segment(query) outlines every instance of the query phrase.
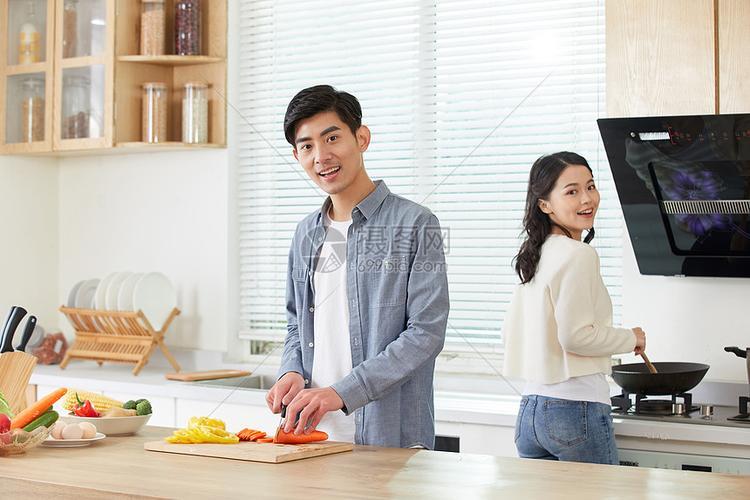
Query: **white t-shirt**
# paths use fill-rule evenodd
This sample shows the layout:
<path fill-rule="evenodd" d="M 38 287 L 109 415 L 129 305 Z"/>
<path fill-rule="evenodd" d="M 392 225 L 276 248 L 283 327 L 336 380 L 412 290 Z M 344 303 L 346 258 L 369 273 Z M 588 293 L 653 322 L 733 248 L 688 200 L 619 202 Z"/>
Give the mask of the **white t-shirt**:
<path fill-rule="evenodd" d="M 350 374 L 352 370 L 352 358 L 350 341 L 347 284 L 346 245 L 347 235 L 351 220 L 342 222 L 333 221 L 327 215 L 323 218 L 326 229 L 326 237 L 319 254 L 314 277 L 315 301 L 314 324 L 314 356 L 311 385 L 315 388 L 328 387 Z M 316 429 L 327 432 L 330 440 L 349 442 L 354 442 L 355 427 L 354 414 L 348 416 L 338 410 L 326 414 Z"/>
<path fill-rule="evenodd" d="M 568 380 L 554 384 L 544 384 L 527 381 L 522 395 L 537 395 L 560 399 L 595 402 L 610 405 L 610 391 L 609 386 L 603 373 L 598 373 L 594 374 L 569 378 Z"/>

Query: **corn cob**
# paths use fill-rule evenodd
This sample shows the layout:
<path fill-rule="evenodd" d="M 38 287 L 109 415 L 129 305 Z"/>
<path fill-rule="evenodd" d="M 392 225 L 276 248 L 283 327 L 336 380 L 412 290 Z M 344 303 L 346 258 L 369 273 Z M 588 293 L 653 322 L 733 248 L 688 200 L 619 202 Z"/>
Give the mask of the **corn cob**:
<path fill-rule="evenodd" d="M 99 412 L 104 412 L 113 407 L 122 408 L 123 403 L 98 393 L 93 393 L 93 392 L 70 389 L 67 393 L 66 398 L 63 404 L 63 408 L 72 412 L 78 403 L 76 399 L 76 393 L 81 401 L 89 400 L 95 409 Z"/>

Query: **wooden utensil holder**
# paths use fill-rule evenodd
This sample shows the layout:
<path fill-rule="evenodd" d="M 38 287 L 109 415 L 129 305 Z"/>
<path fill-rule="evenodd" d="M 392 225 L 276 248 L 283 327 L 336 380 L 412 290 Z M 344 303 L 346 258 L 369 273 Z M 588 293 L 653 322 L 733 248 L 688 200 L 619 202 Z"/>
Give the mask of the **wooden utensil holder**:
<path fill-rule="evenodd" d="M 160 330 L 156 332 L 142 311 L 110 311 L 70 308 L 61 305 L 59 310 L 65 315 L 75 330 L 75 339 L 59 366 L 64 369 L 71 359 L 83 359 L 96 361 L 100 366 L 105 362 L 134 363 L 133 374 L 137 375 L 148 361 L 157 345 L 177 373 L 181 370 L 179 365 L 164 343 L 164 334 L 176 316 L 180 313 L 179 309 L 174 308 Z"/>

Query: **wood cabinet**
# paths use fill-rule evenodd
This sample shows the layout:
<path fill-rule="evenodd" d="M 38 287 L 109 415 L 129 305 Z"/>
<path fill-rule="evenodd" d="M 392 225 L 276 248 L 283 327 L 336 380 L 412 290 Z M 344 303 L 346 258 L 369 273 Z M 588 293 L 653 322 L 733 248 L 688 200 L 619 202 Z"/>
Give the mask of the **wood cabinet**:
<path fill-rule="evenodd" d="M 750 44 L 750 3 L 746 0 L 720 0 L 718 6 L 718 48 L 717 59 L 718 71 L 719 113 L 750 113 L 750 81 L 747 77 L 750 73 L 750 59 L 747 55 L 747 48 Z"/>
<path fill-rule="evenodd" d="M 750 38 L 750 3 L 745 0 L 692 0 L 684 2 L 678 10 L 672 0 L 619 0 L 606 2 L 606 46 L 607 116 L 612 117 L 629 116 L 740 113 L 750 112 L 750 85 L 746 77 L 750 69 L 750 59 L 745 54 Z"/>
<path fill-rule="evenodd" d="M 142 152 L 196 148 L 226 148 L 227 0 L 192 0 L 192 5 L 200 5 L 200 53 L 195 55 L 174 55 L 176 0 L 159 1 L 164 10 L 164 55 L 140 55 L 141 0 L 0 0 L 0 61 L 0 153 L 62 155 Z M 207 141 L 195 145 L 182 142 L 183 92 L 186 82 L 207 86 Z M 156 81 L 165 85 L 167 135 L 157 143 L 143 142 L 142 104 L 143 84 Z"/>
<path fill-rule="evenodd" d="M 53 113 L 55 6 L 54 0 L 34 0 L 30 1 L 0 0 L 0 150 L 5 153 L 22 154 L 51 151 L 53 140 Z"/>

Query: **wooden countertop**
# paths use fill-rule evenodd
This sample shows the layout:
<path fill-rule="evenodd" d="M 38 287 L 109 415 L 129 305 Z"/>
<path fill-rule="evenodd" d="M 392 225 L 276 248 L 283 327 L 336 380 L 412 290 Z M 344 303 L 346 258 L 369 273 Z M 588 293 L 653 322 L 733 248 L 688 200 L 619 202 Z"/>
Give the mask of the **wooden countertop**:
<path fill-rule="evenodd" d="M 130 497 L 281 498 L 379 498 L 387 497 L 456 498 L 498 497 L 531 499 L 536 498 L 660 498 L 749 498 L 750 478 L 745 476 L 529 460 L 478 455 L 358 446 L 351 452 L 281 464 L 265 464 L 143 451 L 143 443 L 171 435 L 171 428 L 146 427 L 137 436 L 108 438 L 85 448 L 35 448 L 24 455 L 0 458 L 0 498 L 10 498 L 39 496 L 61 498 L 115 498 L 121 495 Z"/>

